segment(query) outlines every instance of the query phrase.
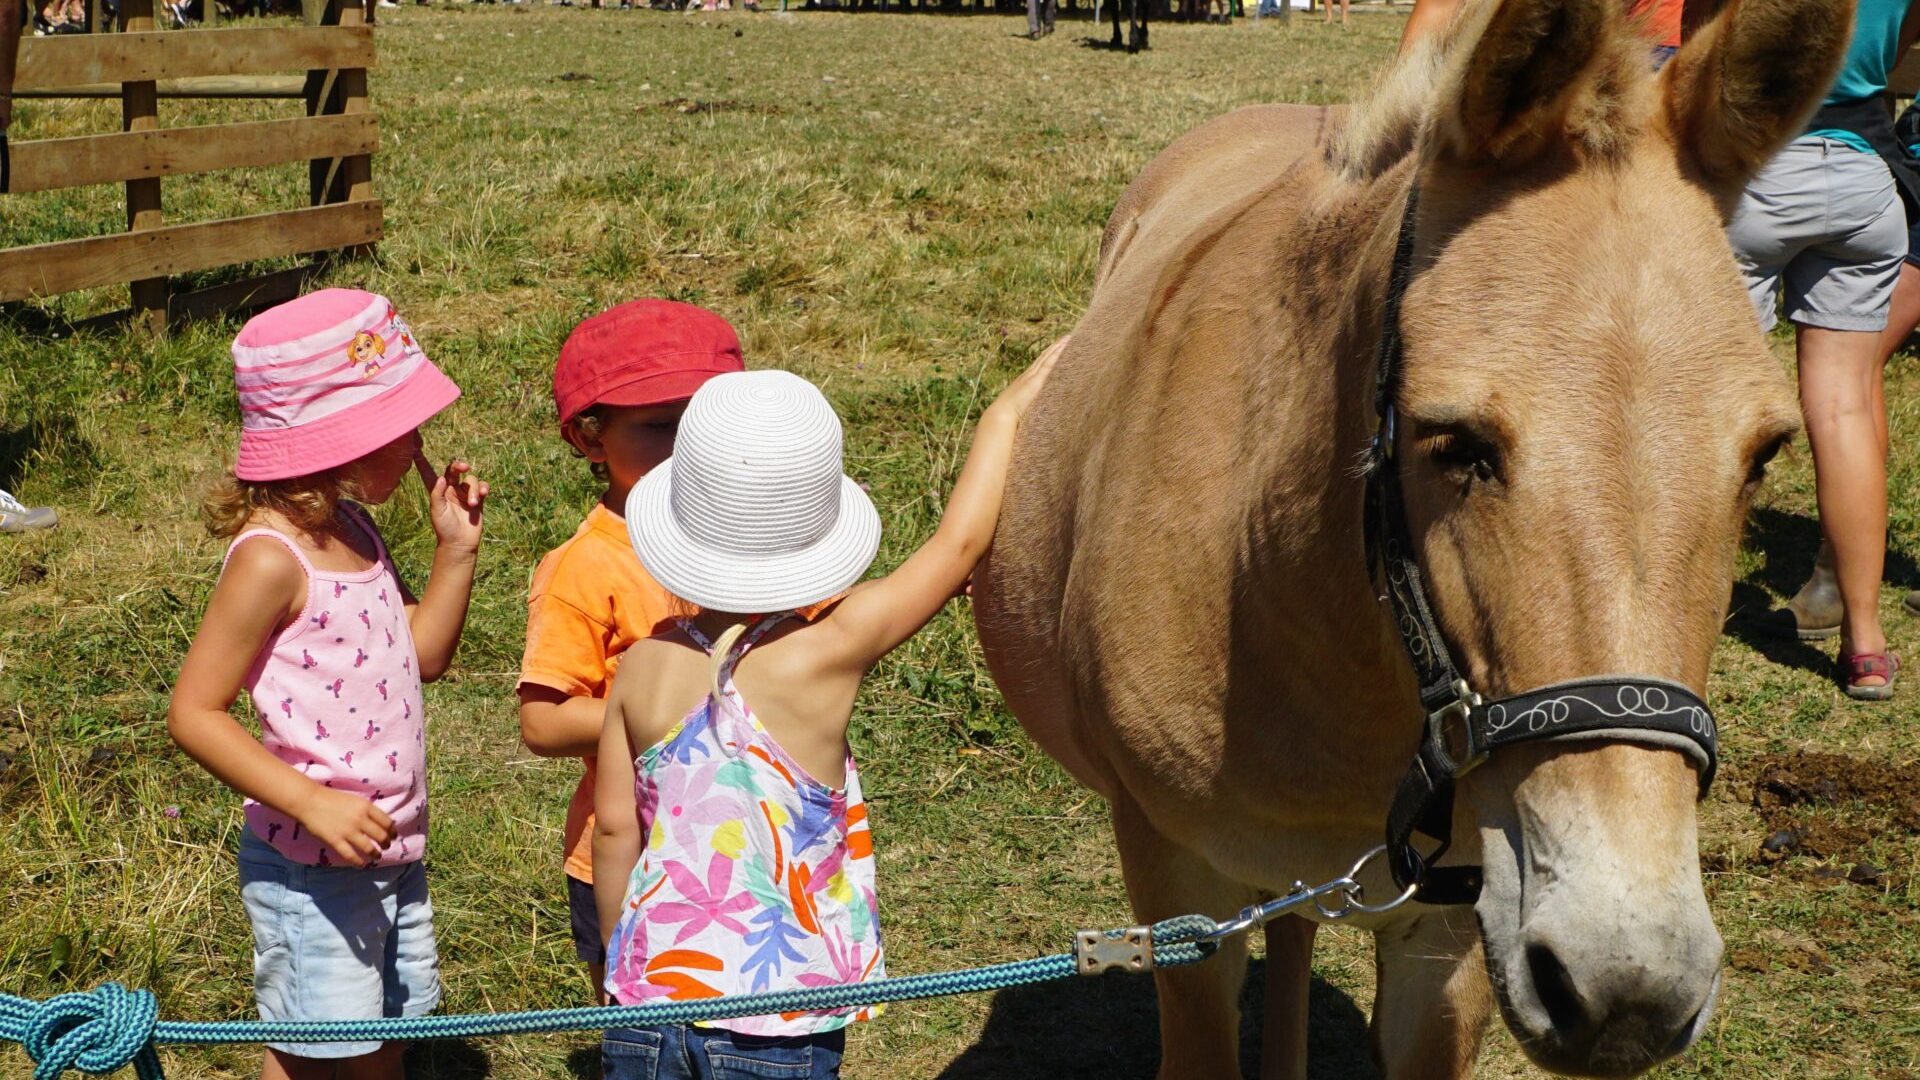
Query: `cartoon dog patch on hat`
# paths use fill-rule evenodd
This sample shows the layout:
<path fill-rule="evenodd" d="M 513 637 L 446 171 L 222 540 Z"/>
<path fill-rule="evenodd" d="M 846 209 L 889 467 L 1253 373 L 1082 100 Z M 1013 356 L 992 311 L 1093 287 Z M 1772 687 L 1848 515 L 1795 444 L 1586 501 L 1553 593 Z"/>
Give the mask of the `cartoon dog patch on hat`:
<path fill-rule="evenodd" d="M 384 355 L 386 343 L 380 336 L 368 331 L 361 331 L 354 336 L 348 348 L 349 363 L 363 366 L 362 378 L 369 378 L 381 371 L 381 361 Z"/>

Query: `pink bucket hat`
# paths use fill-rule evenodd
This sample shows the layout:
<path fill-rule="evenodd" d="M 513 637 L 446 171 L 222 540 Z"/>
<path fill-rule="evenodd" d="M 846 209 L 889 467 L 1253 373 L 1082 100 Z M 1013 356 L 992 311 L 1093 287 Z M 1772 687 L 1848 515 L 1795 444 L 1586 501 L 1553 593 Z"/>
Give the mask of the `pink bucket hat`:
<path fill-rule="evenodd" d="M 417 428 L 460 396 L 460 389 L 429 361 L 387 298 L 359 290 L 325 289 L 279 305 L 249 320 L 232 346 L 243 431 L 234 475 L 241 480 L 266 481 L 314 474 L 354 461 Z"/>

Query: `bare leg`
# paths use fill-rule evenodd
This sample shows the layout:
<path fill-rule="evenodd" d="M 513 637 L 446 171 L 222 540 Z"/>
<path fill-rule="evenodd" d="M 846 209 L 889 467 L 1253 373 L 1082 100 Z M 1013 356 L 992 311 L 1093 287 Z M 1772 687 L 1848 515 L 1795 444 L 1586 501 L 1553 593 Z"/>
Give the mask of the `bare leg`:
<path fill-rule="evenodd" d="M 1246 975 L 1247 956 L 1244 936 L 1223 941 L 1217 955 L 1203 963 L 1155 971 L 1161 1038 L 1160 1080 L 1225 1080 L 1238 1077 L 1239 996 Z M 1113 819 L 1123 872 L 1136 920 L 1145 923 L 1196 912 L 1219 918 L 1229 915 L 1253 899 L 1253 891 L 1220 875 L 1200 857 L 1164 838 L 1124 794 L 1114 802 Z"/>
<path fill-rule="evenodd" d="M 1880 334 L 1879 345 L 1881 368 L 1885 365 L 1920 324 L 1920 268 L 1913 263 L 1903 261 L 1892 298 L 1887 328 Z M 1883 392 L 1883 379 L 1875 379 L 1874 415 L 1882 458 L 1888 453 L 1887 420 Z"/>
<path fill-rule="evenodd" d="M 1295 916 L 1286 916 L 1265 926 L 1266 956 L 1262 1029 L 1261 1080 L 1305 1080 L 1307 1073 L 1307 1041 L 1312 950 L 1317 924 Z"/>
<path fill-rule="evenodd" d="M 1452 1079 L 1469 1077 L 1493 1003 L 1472 908 L 1463 906 L 1428 910 L 1411 921 L 1375 933 L 1377 988 L 1371 1027 L 1377 1054 L 1388 1080 Z"/>
<path fill-rule="evenodd" d="M 1884 447 L 1884 409 L 1875 417 L 1881 368 L 1879 332 L 1840 331 L 1802 326 L 1797 337 L 1801 403 L 1815 462 L 1816 492 L 1823 532 L 1833 549 L 1835 570 L 1845 611 L 1841 632 L 1843 654 L 1883 652 L 1887 646 L 1878 613 L 1878 593 L 1884 565 L 1887 506 Z M 1863 685 L 1878 685 L 1885 681 L 1877 676 L 1861 680 Z"/>
<path fill-rule="evenodd" d="M 592 998 L 596 1004 L 601 1005 L 611 1004 L 605 989 L 605 963 L 594 963 L 589 965 L 591 985 Z"/>
<path fill-rule="evenodd" d="M 333 1080 L 337 1061 L 333 1059 L 318 1059 L 297 1057 L 271 1048 L 266 1050 L 261 1074 L 263 1080 Z"/>

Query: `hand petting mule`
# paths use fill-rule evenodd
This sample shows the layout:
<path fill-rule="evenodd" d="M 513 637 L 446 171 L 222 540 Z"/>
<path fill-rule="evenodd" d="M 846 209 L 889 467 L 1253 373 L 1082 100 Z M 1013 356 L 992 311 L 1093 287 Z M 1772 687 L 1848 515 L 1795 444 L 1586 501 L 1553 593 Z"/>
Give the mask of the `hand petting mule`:
<path fill-rule="evenodd" d="M 1824 93 L 1848 41 L 1848 0 L 1735 0 L 1655 77 L 1616 0 L 1500 0 L 1469 9 L 1447 34 L 1414 47 L 1360 109 L 1266 106 L 1229 114 L 1175 141 L 1127 190 L 1108 223 L 1092 304 L 1021 432 L 996 542 L 974 590 L 985 653 L 1014 713 L 1039 743 L 1110 802 L 1125 878 L 1140 922 L 1192 911 L 1222 917 L 1250 901 L 1333 875 L 1381 840 L 1390 797 L 1422 738 L 1424 718 L 1403 641 L 1364 556 L 1362 494 L 1385 297 L 1402 208 L 1419 186 L 1391 441 L 1410 535 L 1439 631 L 1466 681 L 1492 699 L 1575 678 L 1634 674 L 1702 691 L 1728 601 L 1740 525 L 1769 458 L 1798 427 L 1793 396 L 1757 331 L 1722 228 L 1745 182 L 1802 124 Z M 1372 1028 L 1388 1076 L 1467 1076 L 1495 1005 L 1529 1057 L 1549 1070 L 1631 1076 L 1688 1047 L 1709 1024 L 1723 947 L 1707 907 L 1697 859 L 1695 758 L 1629 732 L 1617 739 L 1507 746 L 1458 780 L 1451 862 L 1485 867 L 1474 906 L 1407 906 L 1372 921 L 1379 979 Z M 1211 964 L 1159 972 L 1163 1080 L 1235 1076 L 1244 949 L 1229 944 Z M 1268 926 L 1262 1077 L 1302 1077 L 1313 923 L 1292 916 Z"/>

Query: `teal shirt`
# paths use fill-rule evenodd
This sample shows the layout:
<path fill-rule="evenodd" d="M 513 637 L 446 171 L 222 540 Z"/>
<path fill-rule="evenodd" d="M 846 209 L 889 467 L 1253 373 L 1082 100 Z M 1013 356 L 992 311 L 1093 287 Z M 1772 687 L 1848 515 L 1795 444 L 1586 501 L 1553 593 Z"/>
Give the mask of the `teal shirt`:
<path fill-rule="evenodd" d="M 1887 87 L 1889 74 L 1897 62 L 1898 38 L 1909 0 L 1858 0 L 1854 31 L 1844 62 L 1824 104 L 1837 104 L 1857 101 L 1881 95 Z M 1864 153 L 1874 153 L 1870 144 L 1853 132 L 1829 128 L 1810 129 L 1805 135 L 1823 137 L 1844 143 Z"/>

